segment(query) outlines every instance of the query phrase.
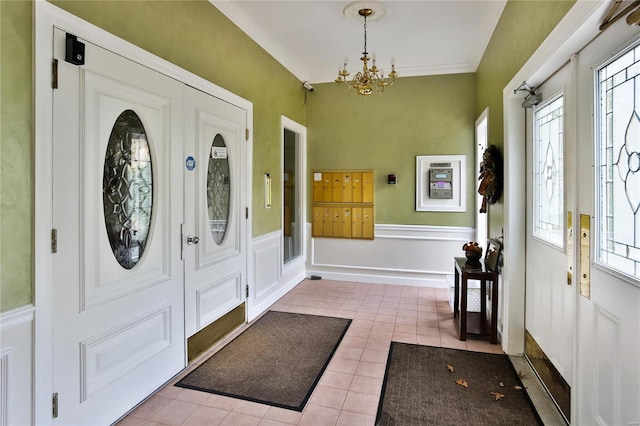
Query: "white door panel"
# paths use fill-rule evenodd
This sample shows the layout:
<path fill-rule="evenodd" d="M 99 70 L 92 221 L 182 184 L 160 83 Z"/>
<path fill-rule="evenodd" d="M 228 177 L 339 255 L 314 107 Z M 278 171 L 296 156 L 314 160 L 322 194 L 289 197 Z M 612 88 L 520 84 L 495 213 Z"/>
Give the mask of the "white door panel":
<path fill-rule="evenodd" d="M 85 41 L 85 65 L 77 66 L 64 62 L 65 32 L 54 30 L 54 54 L 59 63 L 59 88 L 54 90 L 53 118 L 53 226 L 58 232 L 58 251 L 53 256 L 53 326 L 54 356 L 53 387 L 58 396 L 58 417 L 53 421 L 60 424 L 108 424 L 116 420 L 178 372 L 185 366 L 183 295 L 183 268 L 180 256 L 180 225 L 182 221 L 182 172 L 180 159 L 183 155 L 180 139 L 183 88 L 182 84 Z M 125 111 L 132 111 L 142 125 L 143 133 L 117 132 L 113 135 L 126 135 L 117 143 L 111 137 L 114 126 Z M 123 156 L 124 165 L 114 180 L 105 171 L 105 161 L 109 145 Z M 112 215 L 123 218 L 119 238 L 109 238 L 106 217 Z M 105 199 L 121 199 L 120 204 Z M 146 241 L 141 237 L 149 229 Z"/>
<path fill-rule="evenodd" d="M 187 125 L 185 136 L 186 155 L 195 158 L 195 169 L 185 171 L 185 243 L 184 249 L 186 290 L 185 294 L 186 334 L 190 336 L 244 302 L 245 297 L 247 253 L 245 209 L 247 205 L 246 156 L 246 110 L 199 91 L 187 87 L 185 98 L 185 121 Z M 189 244 L 186 240 L 190 236 L 197 238 L 197 243 Z"/>
<path fill-rule="evenodd" d="M 578 74 L 579 92 L 582 96 L 578 113 L 578 184 L 578 210 L 591 218 L 590 271 L 590 293 L 587 297 L 578 295 L 577 312 L 577 390 L 577 424 L 627 425 L 640 424 L 640 362 L 638 356 L 640 352 L 640 282 L 636 279 L 625 278 L 596 262 L 598 230 L 597 211 L 597 188 L 593 165 L 599 164 L 594 139 L 598 135 L 593 117 L 598 115 L 595 106 L 597 100 L 594 96 L 594 71 L 639 37 L 640 33 L 637 26 L 629 26 L 622 19 L 580 52 Z M 640 232 L 637 212 L 635 222 L 635 230 L 629 227 L 623 231 L 628 235 Z M 617 85 L 634 76 L 631 72 L 615 80 Z M 618 171 L 614 170 L 611 179 L 619 179 Z M 635 77 L 635 87 L 637 92 L 639 78 Z M 621 105 L 614 97 L 613 106 Z M 635 111 L 640 110 L 640 104 L 636 102 Z M 624 126 L 629 119 L 625 116 Z"/>
<path fill-rule="evenodd" d="M 553 163 L 567 157 L 564 152 L 552 152 L 556 160 L 551 159 L 551 149 L 543 148 L 543 152 L 549 152 L 549 158 L 539 158 L 534 155 L 533 143 L 534 113 L 541 110 L 550 102 L 558 96 L 563 96 L 564 117 L 572 107 L 566 94 L 566 87 L 569 83 L 571 71 L 569 64 L 558 72 L 540 87 L 536 88 L 536 93 L 543 94 L 543 101 L 536 108 L 527 110 L 527 168 L 527 228 L 526 251 L 526 304 L 525 327 L 566 381 L 571 385 L 573 369 L 572 357 L 573 349 L 572 331 L 574 326 L 574 314 L 575 294 L 574 287 L 567 284 L 567 259 L 564 245 L 556 246 L 534 235 L 534 208 L 540 208 L 535 205 L 534 188 L 534 177 L 535 163 L 540 161 L 549 171 L 543 188 L 540 188 L 541 197 L 538 202 L 551 212 L 552 208 L 548 196 L 555 191 L 561 191 L 564 195 L 564 209 L 552 212 L 561 224 L 565 221 L 567 209 L 570 205 L 568 201 L 572 199 L 572 192 L 573 183 L 566 179 L 571 179 L 572 171 L 570 163 L 564 160 L 564 166 Z M 555 128 L 549 129 L 549 133 L 561 131 L 564 141 L 563 123 L 558 123 Z M 566 140 L 562 145 L 566 147 Z"/>

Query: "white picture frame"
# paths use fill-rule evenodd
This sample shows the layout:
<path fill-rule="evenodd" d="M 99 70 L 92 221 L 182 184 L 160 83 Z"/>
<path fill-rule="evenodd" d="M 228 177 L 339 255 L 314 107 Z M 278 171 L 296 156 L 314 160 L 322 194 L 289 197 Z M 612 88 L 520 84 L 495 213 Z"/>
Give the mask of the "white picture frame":
<path fill-rule="evenodd" d="M 466 212 L 467 187 L 466 180 L 466 155 L 429 155 L 427 156 L 416 156 L 416 211 L 435 211 Z M 452 198 L 446 199 L 430 197 L 429 178 L 429 169 L 439 167 L 434 165 L 449 163 L 452 170 Z"/>

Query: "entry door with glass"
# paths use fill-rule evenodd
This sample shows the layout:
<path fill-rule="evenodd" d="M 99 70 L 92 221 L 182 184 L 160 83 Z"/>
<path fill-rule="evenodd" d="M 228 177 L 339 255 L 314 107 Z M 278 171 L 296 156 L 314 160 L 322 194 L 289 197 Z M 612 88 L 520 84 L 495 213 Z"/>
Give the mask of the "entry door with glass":
<path fill-rule="evenodd" d="M 582 96 L 578 117 L 578 208 L 581 216 L 576 226 L 580 247 L 576 285 L 579 291 L 577 310 L 577 387 L 580 391 L 577 402 L 577 424 L 596 424 L 621 425 L 640 424 L 640 242 L 640 33 L 637 26 L 629 26 L 621 19 L 585 48 L 579 55 L 579 92 Z"/>
<path fill-rule="evenodd" d="M 56 29 L 54 33 L 54 55 L 58 62 L 58 88 L 53 90 L 53 180 L 52 185 L 53 227 L 57 235 L 57 248 L 52 256 L 53 314 L 53 387 L 57 405 L 54 422 L 60 424 L 111 424 L 185 367 L 183 299 L 183 267 L 180 254 L 180 225 L 182 221 L 182 171 L 175 159 L 182 157 L 181 126 L 182 84 L 83 40 L 85 45 L 84 66 L 65 62 L 66 33 Z"/>
<path fill-rule="evenodd" d="M 567 275 L 568 253 L 572 249 L 566 242 L 567 232 L 566 219 L 574 194 L 575 185 L 571 164 L 571 147 L 565 130 L 568 116 L 575 107 L 571 102 L 569 92 L 572 64 L 567 64 L 535 91 L 544 97 L 539 104 L 527 110 L 527 202 L 526 277 L 525 352 L 529 360 L 547 387 L 566 418 L 570 420 L 573 368 L 574 320 L 575 290 Z"/>
<path fill-rule="evenodd" d="M 200 91 L 187 87 L 185 94 L 185 194 L 185 222 L 183 233 L 185 268 L 185 299 L 186 333 L 189 337 L 244 303 L 246 299 L 247 287 L 247 190 L 246 168 L 247 148 L 246 144 L 247 114 L 246 110 Z"/>

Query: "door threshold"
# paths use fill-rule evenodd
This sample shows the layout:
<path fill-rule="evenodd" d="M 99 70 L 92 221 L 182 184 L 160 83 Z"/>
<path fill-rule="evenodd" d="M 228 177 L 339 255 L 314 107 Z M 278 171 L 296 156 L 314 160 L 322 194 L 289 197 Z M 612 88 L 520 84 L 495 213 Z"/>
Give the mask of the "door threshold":
<path fill-rule="evenodd" d="M 568 423 L 551 397 L 530 364 L 523 355 L 509 355 L 509 358 L 515 370 L 517 371 L 530 399 L 542 422 L 546 426 L 567 426 Z"/>

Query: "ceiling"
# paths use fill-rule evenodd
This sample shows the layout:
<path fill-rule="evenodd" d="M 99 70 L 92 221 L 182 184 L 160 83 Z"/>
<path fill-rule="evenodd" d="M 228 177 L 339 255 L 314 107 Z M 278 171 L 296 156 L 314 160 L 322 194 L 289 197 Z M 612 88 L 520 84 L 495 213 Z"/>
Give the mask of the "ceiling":
<path fill-rule="evenodd" d="M 367 26 L 367 38 L 368 52 L 376 54 L 378 67 L 389 73 L 391 58 L 395 59 L 397 71 L 400 77 L 475 72 L 507 0 L 387 0 L 382 5 L 384 13 L 378 13 L 379 20 L 369 19 Z M 331 82 L 335 79 L 345 57 L 349 59 L 347 68 L 353 76 L 362 66 L 360 59 L 363 48 L 363 23 L 352 21 L 343 15 L 343 9 L 351 2 L 328 0 L 254 1 L 246 0 L 209 0 L 216 7 L 298 78 L 313 83 Z"/>

